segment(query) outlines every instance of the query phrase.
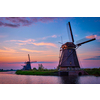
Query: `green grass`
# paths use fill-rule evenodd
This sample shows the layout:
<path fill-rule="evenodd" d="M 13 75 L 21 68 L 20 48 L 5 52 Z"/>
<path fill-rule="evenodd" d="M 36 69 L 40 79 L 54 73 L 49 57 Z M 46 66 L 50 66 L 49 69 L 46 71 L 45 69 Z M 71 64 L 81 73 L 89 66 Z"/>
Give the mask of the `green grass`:
<path fill-rule="evenodd" d="M 42 70 L 18 70 L 17 69 L 16 74 L 21 75 L 45 75 L 54 76 L 58 76 L 58 70 L 50 69 L 52 70 L 44 69 Z M 90 75 L 100 76 L 100 68 L 94 68 L 92 69 L 84 69 L 84 71 L 85 71 Z"/>
<path fill-rule="evenodd" d="M 90 75 L 100 76 L 100 68 L 95 68 L 91 69 L 83 69 Z"/>
<path fill-rule="evenodd" d="M 16 74 L 21 75 L 44 75 L 57 76 L 58 75 L 58 71 L 56 70 L 41 70 L 43 71 L 37 70 L 28 70 L 24 71 L 22 70 L 18 70 L 17 69 Z"/>

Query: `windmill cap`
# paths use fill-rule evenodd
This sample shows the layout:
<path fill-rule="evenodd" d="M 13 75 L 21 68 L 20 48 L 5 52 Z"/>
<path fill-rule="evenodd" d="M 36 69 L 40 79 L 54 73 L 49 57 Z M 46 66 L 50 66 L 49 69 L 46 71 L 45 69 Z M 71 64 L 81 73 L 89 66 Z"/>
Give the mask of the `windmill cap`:
<path fill-rule="evenodd" d="M 72 42 L 67 42 L 61 46 L 63 47 L 61 48 L 67 48 L 71 47 L 72 48 L 76 48 L 76 45 Z"/>

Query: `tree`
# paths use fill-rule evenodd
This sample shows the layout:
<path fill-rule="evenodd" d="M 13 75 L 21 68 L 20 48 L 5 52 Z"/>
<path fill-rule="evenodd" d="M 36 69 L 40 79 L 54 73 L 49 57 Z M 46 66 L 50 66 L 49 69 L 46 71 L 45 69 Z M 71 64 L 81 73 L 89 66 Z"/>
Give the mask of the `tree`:
<path fill-rule="evenodd" d="M 33 70 L 37 70 L 34 66 Z"/>
<path fill-rule="evenodd" d="M 43 70 L 44 68 L 42 64 L 38 64 L 38 70 Z"/>

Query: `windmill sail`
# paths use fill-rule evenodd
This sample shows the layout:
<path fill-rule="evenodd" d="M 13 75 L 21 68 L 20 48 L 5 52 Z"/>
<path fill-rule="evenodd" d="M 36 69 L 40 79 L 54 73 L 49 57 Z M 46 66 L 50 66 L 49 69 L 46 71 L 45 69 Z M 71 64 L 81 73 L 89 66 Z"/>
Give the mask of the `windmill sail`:
<path fill-rule="evenodd" d="M 32 61 L 29 63 L 36 63 L 38 61 Z"/>
<path fill-rule="evenodd" d="M 96 40 L 95 35 L 91 35 L 93 36 L 89 36 L 85 38 L 86 39 L 81 42 L 76 44 L 76 46 L 81 46 L 83 44 Z"/>
<path fill-rule="evenodd" d="M 80 68 L 80 64 L 79 63 L 76 51 L 77 47 L 81 46 L 83 44 L 90 42 L 97 39 L 95 37 L 97 36 L 95 35 L 87 36 L 85 37 L 87 38 L 83 39 L 76 44 L 74 44 L 74 40 L 71 27 L 70 22 L 68 22 L 68 25 L 70 30 L 70 34 L 72 41 L 73 42 L 67 42 L 63 44 L 62 43 L 61 50 L 60 48 L 61 53 L 59 61 L 59 65 L 60 71 L 65 70 L 67 70 L 69 68 Z"/>
<path fill-rule="evenodd" d="M 30 55 L 28 53 L 28 57 L 30 63 Z"/>
<path fill-rule="evenodd" d="M 74 42 L 74 40 L 71 27 L 70 22 L 68 22 L 69 27 L 71 36 L 72 42 Z"/>
<path fill-rule="evenodd" d="M 24 65 L 22 70 L 30 70 L 31 68 L 30 55 L 28 53 L 28 60 L 30 60 L 24 63 L 27 65 Z"/>

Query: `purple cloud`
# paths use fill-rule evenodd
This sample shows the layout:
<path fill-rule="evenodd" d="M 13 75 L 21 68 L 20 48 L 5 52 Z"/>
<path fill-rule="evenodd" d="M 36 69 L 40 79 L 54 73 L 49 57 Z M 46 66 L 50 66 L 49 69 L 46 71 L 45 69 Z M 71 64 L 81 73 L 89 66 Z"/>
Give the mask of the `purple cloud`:
<path fill-rule="evenodd" d="M 17 24 L 11 24 L 5 23 L 4 26 L 15 27 L 19 27 L 21 25 Z"/>
<path fill-rule="evenodd" d="M 29 20 L 25 17 L 6 17 L 5 19 L 13 23 L 23 24 L 21 25 L 26 26 L 32 24 L 32 21 Z"/>
<path fill-rule="evenodd" d="M 55 17 L 43 17 L 39 19 L 39 21 L 44 23 L 48 22 L 52 22 L 56 19 L 58 18 Z"/>
<path fill-rule="evenodd" d="M 100 60 L 100 56 L 96 56 L 92 58 L 84 59 L 85 60 Z"/>
<path fill-rule="evenodd" d="M 0 21 L 0 26 L 4 26 L 13 27 L 19 27 L 21 25 L 17 24 L 16 24 L 4 23 Z"/>
<path fill-rule="evenodd" d="M 24 26 L 28 26 L 38 22 L 45 23 L 50 22 L 54 22 L 56 20 L 61 19 L 63 19 L 61 20 L 66 19 L 66 17 L 62 18 L 56 17 L 1 17 L 0 20 L 0 26 L 11 27 L 15 27 Z"/>

